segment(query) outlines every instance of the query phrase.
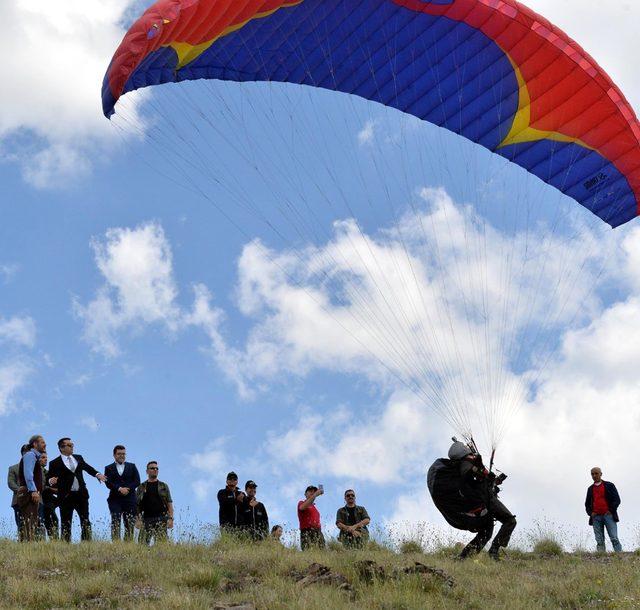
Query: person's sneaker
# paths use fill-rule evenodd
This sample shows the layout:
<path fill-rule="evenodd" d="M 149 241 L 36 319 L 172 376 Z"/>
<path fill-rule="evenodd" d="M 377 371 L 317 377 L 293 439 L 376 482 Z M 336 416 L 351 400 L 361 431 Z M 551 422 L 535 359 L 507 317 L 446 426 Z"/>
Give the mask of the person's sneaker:
<path fill-rule="evenodd" d="M 499 551 L 499 547 L 491 547 L 488 553 L 491 559 L 495 561 L 501 561 L 500 553 Z"/>

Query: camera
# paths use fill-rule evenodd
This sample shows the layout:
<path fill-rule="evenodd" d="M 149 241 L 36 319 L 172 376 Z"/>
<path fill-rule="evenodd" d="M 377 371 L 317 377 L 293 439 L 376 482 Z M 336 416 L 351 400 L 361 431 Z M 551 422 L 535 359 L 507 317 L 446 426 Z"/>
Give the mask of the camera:
<path fill-rule="evenodd" d="M 504 473 L 501 473 L 496 477 L 495 482 L 496 485 L 500 485 L 505 481 L 508 476 L 508 475 Z"/>

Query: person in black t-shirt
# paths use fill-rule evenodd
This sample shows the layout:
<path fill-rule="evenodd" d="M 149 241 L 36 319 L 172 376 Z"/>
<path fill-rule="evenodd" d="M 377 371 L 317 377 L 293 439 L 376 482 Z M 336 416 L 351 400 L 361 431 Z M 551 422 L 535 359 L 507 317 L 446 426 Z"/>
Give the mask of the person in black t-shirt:
<path fill-rule="evenodd" d="M 269 534 L 269 522 L 267 512 L 262 502 L 259 502 L 256 497 L 257 485 L 254 481 L 250 480 L 245 485 L 245 496 L 241 505 L 240 511 L 241 511 L 242 526 L 248 535 L 250 539 L 257 541 L 266 539 Z"/>
<path fill-rule="evenodd" d="M 139 543 L 149 545 L 153 539 L 157 542 L 166 540 L 168 536 L 167 530 L 173 528 L 173 504 L 169 486 L 158 479 L 159 468 L 157 461 L 150 461 L 147 465 L 147 480 L 140 484 L 136 490 L 137 511 L 141 521 L 140 535 L 138 539 Z"/>
<path fill-rule="evenodd" d="M 217 497 L 219 504 L 219 523 L 221 530 L 235 531 L 242 526 L 242 521 L 241 506 L 246 494 L 237 488 L 238 478 L 236 472 L 229 472 L 226 479 L 226 487 L 218 491 Z"/>

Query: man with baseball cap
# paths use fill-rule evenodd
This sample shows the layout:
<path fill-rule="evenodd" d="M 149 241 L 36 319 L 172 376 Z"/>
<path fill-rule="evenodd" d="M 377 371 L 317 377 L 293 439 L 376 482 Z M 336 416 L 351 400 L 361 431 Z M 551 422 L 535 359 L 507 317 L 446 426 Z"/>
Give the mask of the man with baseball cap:
<path fill-rule="evenodd" d="M 238 476 L 234 471 L 228 473 L 226 480 L 226 487 L 218 491 L 217 497 L 219 504 L 219 523 L 221 530 L 225 530 L 233 532 L 238 530 L 242 526 L 241 507 L 245 495 L 242 491 L 238 489 Z"/>
<path fill-rule="evenodd" d="M 267 512 L 262 502 L 258 501 L 256 497 L 257 489 L 257 484 L 252 480 L 248 480 L 245 485 L 245 495 L 240 508 L 241 516 L 241 521 L 243 529 L 251 540 L 258 541 L 266 539 L 269 533 L 269 522 Z"/>
<path fill-rule="evenodd" d="M 302 551 L 314 548 L 325 548 L 325 540 L 321 528 L 321 523 L 320 514 L 315 505 L 315 499 L 324 493 L 322 486 L 319 488 L 313 485 L 309 485 L 305 491 L 305 500 L 299 501 L 297 509 L 300 527 L 301 547 Z"/>

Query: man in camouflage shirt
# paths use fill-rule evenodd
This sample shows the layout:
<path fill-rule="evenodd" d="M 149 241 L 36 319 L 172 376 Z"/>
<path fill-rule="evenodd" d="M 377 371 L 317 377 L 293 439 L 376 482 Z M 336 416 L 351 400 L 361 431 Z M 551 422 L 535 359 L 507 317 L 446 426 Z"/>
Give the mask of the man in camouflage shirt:
<path fill-rule="evenodd" d="M 155 460 L 147 463 L 147 480 L 141 483 L 136 490 L 137 513 L 140 519 L 139 525 L 141 525 L 138 541 L 142 544 L 150 545 L 152 540 L 156 542 L 166 541 L 168 536 L 167 530 L 173 528 L 174 507 L 169 487 L 165 482 L 158 480 L 159 469 L 158 464 Z"/>
<path fill-rule="evenodd" d="M 345 505 L 337 511 L 336 524 L 340 531 L 338 539 L 345 547 L 354 548 L 365 548 L 369 538 L 368 526 L 370 522 L 370 518 L 365 508 L 361 506 L 356 505 L 356 496 L 354 490 L 349 489 L 345 491 Z"/>

